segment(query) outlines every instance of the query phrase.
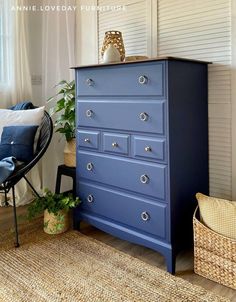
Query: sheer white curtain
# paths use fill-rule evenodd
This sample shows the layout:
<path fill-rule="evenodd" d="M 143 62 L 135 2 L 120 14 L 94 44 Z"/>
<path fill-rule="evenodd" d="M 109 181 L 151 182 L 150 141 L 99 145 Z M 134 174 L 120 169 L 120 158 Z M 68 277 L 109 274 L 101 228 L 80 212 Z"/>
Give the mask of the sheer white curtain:
<path fill-rule="evenodd" d="M 0 59 L 1 73 L 0 96 L 0 108 L 6 108 L 21 101 L 32 99 L 32 91 L 31 78 L 29 64 L 28 26 L 28 16 L 26 12 L 15 10 L 11 8 L 18 7 L 26 5 L 24 0 L 0 0 L 0 11 L 1 15 L 0 30 L 1 40 L 0 51 L 1 55 Z M 32 194 L 24 180 L 21 180 L 16 187 L 16 201 L 17 205 L 28 203 L 32 198 Z M 36 189 L 40 189 L 40 177 L 38 168 L 34 168 L 29 174 L 28 177 L 36 188 Z"/>
<path fill-rule="evenodd" d="M 13 28 L 13 24 L 14 20 L 13 15 L 10 10 L 12 1 L 0 0 L 0 108 L 5 108 L 11 104 L 11 88 L 13 85 Z"/>
<path fill-rule="evenodd" d="M 1 107 L 5 108 L 10 105 L 14 104 L 25 99 L 32 99 L 32 90 L 30 73 L 28 55 L 29 48 L 28 47 L 28 28 L 27 13 L 12 9 L 18 7 L 25 5 L 24 0 L 0 0 L 0 10 L 1 14 L 0 27 L 0 36 L 1 40 L 0 51 L 0 67 L 0 85 Z"/>
<path fill-rule="evenodd" d="M 74 77 L 74 71 L 69 68 L 75 65 L 75 45 L 76 15 L 75 11 L 64 10 L 66 11 L 48 11 L 43 13 L 43 55 L 42 59 L 43 63 L 42 81 L 43 87 L 43 98 L 45 101 L 56 92 L 54 86 L 63 79 L 68 80 L 72 80 Z M 65 142 L 60 135 L 54 134 L 48 151 L 43 160 L 43 186 L 48 188 L 54 191 L 55 187 L 55 180 L 57 168 L 58 165 L 63 163 L 63 151 Z M 75 0 L 44 0 L 42 5 L 67 6 L 77 5 Z"/>

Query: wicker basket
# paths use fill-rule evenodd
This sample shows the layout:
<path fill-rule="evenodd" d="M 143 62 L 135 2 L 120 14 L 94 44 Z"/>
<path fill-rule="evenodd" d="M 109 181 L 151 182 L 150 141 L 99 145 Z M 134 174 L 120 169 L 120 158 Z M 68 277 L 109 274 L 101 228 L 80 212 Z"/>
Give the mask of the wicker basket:
<path fill-rule="evenodd" d="M 49 213 L 46 209 L 44 212 L 44 232 L 48 234 L 59 234 L 64 232 L 68 230 L 70 225 L 69 220 L 69 215 L 68 211 L 64 210 L 60 210 L 58 213 L 58 215 L 54 215 L 53 213 Z"/>
<path fill-rule="evenodd" d="M 101 55 L 103 59 L 103 55 L 109 44 L 113 44 L 118 50 L 120 54 L 121 61 L 123 61 L 125 58 L 125 50 L 123 41 L 122 34 L 120 31 L 113 30 L 105 32 L 105 35 L 102 48 L 101 51 Z"/>
<path fill-rule="evenodd" d="M 194 239 L 194 271 L 195 273 L 214 281 L 231 288 L 236 289 L 236 240 L 223 236 L 213 231 L 201 223 L 196 217 L 198 211 L 198 207 L 195 211 L 193 219 Z"/>
<path fill-rule="evenodd" d="M 77 140 L 73 139 L 67 142 L 66 142 L 64 150 L 64 164 L 69 167 L 76 167 L 76 141 Z"/>

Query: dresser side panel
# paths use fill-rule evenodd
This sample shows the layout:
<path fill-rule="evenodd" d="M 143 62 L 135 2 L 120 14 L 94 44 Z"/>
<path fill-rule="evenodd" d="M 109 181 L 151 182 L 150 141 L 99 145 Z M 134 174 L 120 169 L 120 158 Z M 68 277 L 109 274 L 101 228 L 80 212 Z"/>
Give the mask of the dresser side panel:
<path fill-rule="evenodd" d="M 208 119 L 207 64 L 201 64 L 188 62 L 174 61 L 168 61 L 168 111 L 169 133 L 169 174 L 171 217 L 171 239 L 177 251 L 181 245 L 189 244 L 192 240 L 193 236 L 192 227 L 192 219 L 194 210 L 196 206 L 196 201 L 195 194 L 198 192 L 208 194 L 209 179 L 208 170 Z"/>

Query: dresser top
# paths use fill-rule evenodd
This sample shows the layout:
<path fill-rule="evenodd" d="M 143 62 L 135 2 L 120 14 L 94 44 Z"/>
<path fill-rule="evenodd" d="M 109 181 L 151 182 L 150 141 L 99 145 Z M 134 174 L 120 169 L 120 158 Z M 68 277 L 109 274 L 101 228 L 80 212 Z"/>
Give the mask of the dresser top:
<path fill-rule="evenodd" d="M 151 62 L 164 60 L 173 61 L 185 61 L 198 63 L 203 64 L 211 64 L 211 62 L 204 61 L 191 59 L 175 57 L 168 56 L 158 57 L 146 59 L 138 60 L 123 62 L 105 63 L 98 64 L 82 65 L 71 67 L 73 69 L 77 69 L 93 67 L 109 66 L 116 65 L 120 65 L 133 64 L 143 62 Z"/>

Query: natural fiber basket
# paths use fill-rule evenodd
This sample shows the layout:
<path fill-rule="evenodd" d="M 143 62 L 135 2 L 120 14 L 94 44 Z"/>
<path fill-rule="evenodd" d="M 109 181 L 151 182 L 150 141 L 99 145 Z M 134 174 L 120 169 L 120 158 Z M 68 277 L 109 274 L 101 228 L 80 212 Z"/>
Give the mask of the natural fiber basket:
<path fill-rule="evenodd" d="M 214 281 L 229 287 L 236 289 L 236 240 L 226 237 L 215 232 L 210 229 L 204 225 L 197 219 L 196 215 L 198 212 L 198 207 L 197 207 L 194 214 L 193 219 L 194 241 L 194 271 L 195 273 Z"/>
<path fill-rule="evenodd" d="M 73 139 L 67 142 L 66 143 L 64 150 L 64 164 L 69 167 L 76 167 L 76 141 L 77 140 Z"/>
<path fill-rule="evenodd" d="M 64 210 L 59 210 L 56 216 L 54 213 L 49 213 L 48 210 L 45 210 L 44 213 L 44 232 L 48 234 L 59 234 L 64 232 L 68 230 L 70 225 L 69 215 L 68 211 Z"/>
<path fill-rule="evenodd" d="M 110 31 L 105 32 L 105 35 L 101 51 L 101 52 L 102 59 L 105 51 L 109 45 L 110 44 L 114 45 L 118 50 L 120 54 L 120 58 L 122 62 L 125 58 L 125 51 L 123 39 L 122 34 L 120 31 L 114 30 L 112 30 Z"/>

